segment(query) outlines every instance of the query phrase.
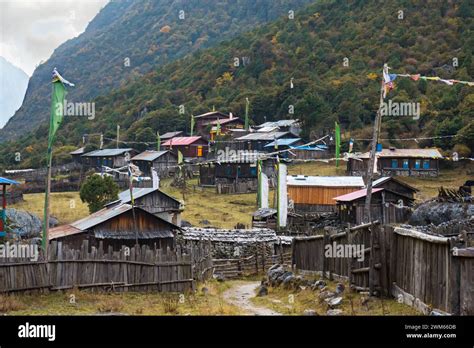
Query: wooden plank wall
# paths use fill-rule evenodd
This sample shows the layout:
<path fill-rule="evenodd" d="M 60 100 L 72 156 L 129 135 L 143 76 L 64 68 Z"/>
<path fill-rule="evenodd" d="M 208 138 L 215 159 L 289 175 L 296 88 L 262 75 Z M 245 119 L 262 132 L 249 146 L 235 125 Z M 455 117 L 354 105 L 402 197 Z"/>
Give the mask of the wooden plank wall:
<path fill-rule="evenodd" d="M 98 248 L 93 247 L 89 248 L 88 242 L 84 241 L 80 250 L 71 249 L 60 242 L 51 243 L 48 261 L 33 262 L 17 259 L 5 258 L 0 260 L 0 292 L 13 292 L 37 290 L 61 290 L 73 288 L 86 289 L 106 288 L 116 291 L 144 291 L 185 292 L 194 288 L 196 278 L 201 281 L 206 276 L 210 276 L 208 272 L 195 277 L 192 257 L 193 251 L 188 249 L 166 250 L 150 248 L 144 245 L 114 252 L 110 247 L 105 251 L 101 243 Z M 196 270 L 200 270 L 211 262 L 210 253 L 206 259 L 204 255 L 205 251 L 194 252 L 201 260 Z"/>
<path fill-rule="evenodd" d="M 312 204 L 317 205 L 321 204 L 328 205 L 336 205 L 336 201 L 332 198 L 342 195 L 356 191 L 359 188 L 349 187 L 330 187 L 308 186 L 296 186 L 288 185 L 288 194 L 290 199 L 294 201 L 295 204 Z"/>

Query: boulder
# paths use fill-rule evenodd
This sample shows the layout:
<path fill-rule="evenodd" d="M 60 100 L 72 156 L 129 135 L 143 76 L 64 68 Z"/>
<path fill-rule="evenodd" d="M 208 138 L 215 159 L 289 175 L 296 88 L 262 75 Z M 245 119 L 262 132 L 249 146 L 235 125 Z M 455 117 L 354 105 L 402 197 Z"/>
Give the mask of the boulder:
<path fill-rule="evenodd" d="M 331 309 L 332 308 L 339 306 L 342 302 L 343 298 L 341 297 L 335 297 L 333 298 L 329 298 L 325 299 L 325 301 Z"/>
<path fill-rule="evenodd" d="M 320 300 L 324 300 L 335 297 L 336 295 L 335 293 L 327 290 L 324 291 L 323 291 L 319 294 L 319 298 Z"/>
<path fill-rule="evenodd" d="M 318 315 L 316 311 L 312 309 L 306 309 L 305 311 L 304 309 L 303 315 L 308 316 L 314 316 Z"/>
<path fill-rule="evenodd" d="M 24 238 L 32 238 L 41 236 L 42 227 L 42 223 L 40 219 L 35 215 L 29 212 L 25 211 L 21 211 L 16 209 L 11 208 L 6 210 L 7 221 L 7 225 L 11 232 L 18 234 Z"/>
<path fill-rule="evenodd" d="M 260 297 L 267 296 L 268 294 L 268 290 L 266 286 L 262 285 L 261 285 L 258 290 L 257 296 Z"/>
<path fill-rule="evenodd" d="M 219 282 L 224 282 L 225 280 L 225 279 L 224 275 L 219 273 L 220 274 L 214 274 L 213 277 L 215 279 Z"/>
<path fill-rule="evenodd" d="M 311 284 L 311 289 L 314 291 L 319 289 L 319 290 L 324 288 L 326 286 L 326 282 L 322 280 L 320 280 L 316 281 L 312 286 Z"/>
<path fill-rule="evenodd" d="M 337 283 L 336 288 L 336 294 L 338 294 L 338 295 L 343 293 L 345 289 L 345 288 L 344 284 L 340 283 Z"/>
<path fill-rule="evenodd" d="M 338 309 L 329 309 L 326 314 L 329 316 L 337 316 L 342 315 L 342 310 Z"/>

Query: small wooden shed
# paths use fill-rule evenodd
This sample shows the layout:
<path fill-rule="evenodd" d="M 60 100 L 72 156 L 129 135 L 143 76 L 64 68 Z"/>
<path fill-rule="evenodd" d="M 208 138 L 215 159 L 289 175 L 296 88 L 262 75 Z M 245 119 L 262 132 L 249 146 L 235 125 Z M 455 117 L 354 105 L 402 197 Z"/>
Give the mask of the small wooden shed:
<path fill-rule="evenodd" d="M 125 166 L 132 157 L 137 154 L 137 151 L 131 148 L 120 148 L 118 149 L 105 149 L 93 151 L 85 154 L 81 155 L 83 166 L 90 167 L 101 168 L 102 166 L 106 166 L 112 168 L 117 168 Z"/>
<path fill-rule="evenodd" d="M 169 140 L 163 143 L 162 146 L 166 149 L 176 154 L 180 151 L 185 158 L 205 158 L 209 150 L 209 145 L 207 141 L 200 136 L 190 136 L 188 137 L 176 137 Z"/>
<path fill-rule="evenodd" d="M 166 177 L 173 174 L 175 172 L 178 160 L 177 155 L 170 151 L 159 151 L 147 150 L 135 156 L 131 159 L 133 164 L 137 165 L 142 173 L 146 176 L 152 177 L 152 167 L 156 170 L 160 178 Z"/>
<path fill-rule="evenodd" d="M 364 187 L 364 182 L 362 177 L 343 176 L 314 176 L 295 175 L 287 177 L 287 183 L 289 200 L 293 201 L 295 212 L 330 212 L 336 210 L 336 203 L 333 198 L 337 196 L 356 191 Z"/>
<path fill-rule="evenodd" d="M 49 230 L 49 241 L 55 240 L 60 241 L 70 246 L 71 248 L 80 249 L 83 241 L 88 240 L 91 246 L 98 246 L 100 241 L 103 241 L 105 247 L 112 246 L 114 250 L 119 250 L 123 245 L 131 247 L 135 245 L 137 240 L 140 245 L 144 244 L 153 247 L 162 248 L 166 249 L 167 247 L 174 248 L 175 244 L 175 233 L 181 228 L 173 224 L 142 209 L 126 204 L 112 205 L 101 210 L 73 223 L 56 227 Z"/>

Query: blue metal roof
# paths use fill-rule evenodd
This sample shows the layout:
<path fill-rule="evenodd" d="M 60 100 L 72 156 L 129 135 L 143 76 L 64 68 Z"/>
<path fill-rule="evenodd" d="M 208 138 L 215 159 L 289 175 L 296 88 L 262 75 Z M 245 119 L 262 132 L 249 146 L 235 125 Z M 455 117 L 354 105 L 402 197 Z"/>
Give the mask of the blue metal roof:
<path fill-rule="evenodd" d="M 0 185 L 9 185 L 13 184 L 15 185 L 19 184 L 19 183 L 13 180 L 1 177 L 0 178 Z"/>
<path fill-rule="evenodd" d="M 288 146 L 297 142 L 302 139 L 298 138 L 281 138 L 276 140 L 278 146 Z M 275 146 L 275 141 L 274 141 L 270 143 L 266 145 L 264 146 L 267 147 Z"/>

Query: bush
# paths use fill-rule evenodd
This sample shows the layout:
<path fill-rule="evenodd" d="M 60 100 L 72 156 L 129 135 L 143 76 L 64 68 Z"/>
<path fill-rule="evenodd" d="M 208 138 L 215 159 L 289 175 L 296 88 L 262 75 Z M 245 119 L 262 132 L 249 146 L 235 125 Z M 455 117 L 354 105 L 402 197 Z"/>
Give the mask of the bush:
<path fill-rule="evenodd" d="M 80 197 L 82 201 L 88 204 L 89 210 L 91 214 L 103 208 L 106 204 L 110 202 L 118 199 L 119 188 L 117 184 L 114 182 L 112 177 L 109 176 L 91 175 L 82 186 L 80 192 Z"/>

